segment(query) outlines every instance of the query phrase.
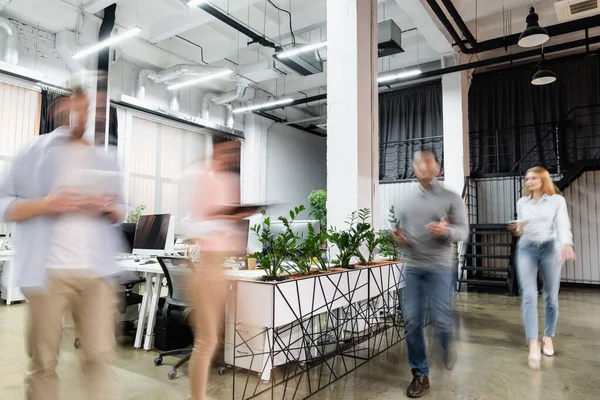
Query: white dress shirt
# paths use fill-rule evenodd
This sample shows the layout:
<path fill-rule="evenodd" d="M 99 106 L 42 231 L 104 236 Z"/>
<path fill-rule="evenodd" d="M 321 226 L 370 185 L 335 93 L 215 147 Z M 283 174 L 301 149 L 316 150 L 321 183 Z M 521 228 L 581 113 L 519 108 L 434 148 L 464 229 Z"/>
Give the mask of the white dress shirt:
<path fill-rule="evenodd" d="M 563 196 L 557 194 L 553 195 L 543 195 L 537 203 L 531 196 L 521 198 L 517 204 L 517 209 L 518 221 L 523 223 L 522 238 L 527 241 L 537 243 L 541 243 L 551 241 L 557 241 L 561 247 L 567 245 L 573 245 L 573 237 L 566 202 Z"/>

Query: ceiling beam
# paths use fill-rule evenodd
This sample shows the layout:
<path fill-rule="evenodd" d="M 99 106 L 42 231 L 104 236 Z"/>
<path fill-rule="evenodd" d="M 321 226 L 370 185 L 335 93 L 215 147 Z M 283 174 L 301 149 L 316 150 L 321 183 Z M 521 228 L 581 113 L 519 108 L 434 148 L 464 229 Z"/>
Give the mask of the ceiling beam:
<path fill-rule="evenodd" d="M 150 27 L 148 39 L 151 43 L 156 43 L 170 38 L 174 36 L 198 27 L 215 20 L 212 16 L 203 11 L 199 8 L 188 9 L 175 15 L 163 19 L 156 22 Z M 233 1 L 228 12 L 233 13 L 245 9 L 249 4 L 245 1 Z M 263 1 L 262 0 L 250 0 L 250 6 Z"/>
<path fill-rule="evenodd" d="M 113 4 L 119 2 L 116 0 L 93 0 L 84 4 L 84 11 L 89 13 L 94 14 L 105 9 L 107 7 Z"/>
<path fill-rule="evenodd" d="M 423 36 L 432 48 L 439 54 L 445 54 L 453 51 L 451 43 L 436 23 L 420 0 L 395 0 L 398 5 L 407 15 L 411 21 L 418 29 L 419 33 Z"/>

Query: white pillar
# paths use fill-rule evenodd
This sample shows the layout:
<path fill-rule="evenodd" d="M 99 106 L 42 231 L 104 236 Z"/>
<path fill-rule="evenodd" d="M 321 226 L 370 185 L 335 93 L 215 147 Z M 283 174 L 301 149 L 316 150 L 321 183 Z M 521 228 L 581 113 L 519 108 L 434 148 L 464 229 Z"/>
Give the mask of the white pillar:
<path fill-rule="evenodd" d="M 379 220 L 378 183 L 378 106 L 377 75 L 377 0 L 342 1 L 338 0 L 327 0 L 328 58 L 327 75 L 328 111 L 327 162 L 327 189 L 328 193 L 327 216 L 329 225 L 342 229 L 348 214 L 357 209 L 366 207 L 371 209 L 375 223 Z"/>
<path fill-rule="evenodd" d="M 467 110 L 468 93 L 467 72 L 458 72 L 442 76 L 443 123 L 444 178 L 444 186 L 449 189 L 461 195 L 464 184 L 464 179 L 469 173 L 468 117 Z"/>
<path fill-rule="evenodd" d="M 272 122 L 253 114 L 246 114 L 244 117 L 244 129 L 245 139 L 242 143 L 241 156 L 241 199 L 242 203 L 262 203 L 266 202 L 266 188 L 267 130 L 272 124 Z"/>

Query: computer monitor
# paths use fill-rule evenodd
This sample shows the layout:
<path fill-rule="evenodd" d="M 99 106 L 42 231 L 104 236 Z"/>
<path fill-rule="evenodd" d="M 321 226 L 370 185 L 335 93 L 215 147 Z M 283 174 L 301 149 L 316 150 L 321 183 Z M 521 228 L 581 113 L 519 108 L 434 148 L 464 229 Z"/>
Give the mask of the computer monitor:
<path fill-rule="evenodd" d="M 120 229 L 123 235 L 125 249 L 124 247 L 124 253 L 132 253 L 134 244 L 135 234 L 137 226 L 135 223 L 121 223 Z"/>
<path fill-rule="evenodd" d="M 133 254 L 141 255 L 156 256 L 171 255 L 174 250 L 174 218 L 169 214 L 156 214 L 152 215 L 142 215 L 138 221 L 135 236 L 133 247 Z"/>

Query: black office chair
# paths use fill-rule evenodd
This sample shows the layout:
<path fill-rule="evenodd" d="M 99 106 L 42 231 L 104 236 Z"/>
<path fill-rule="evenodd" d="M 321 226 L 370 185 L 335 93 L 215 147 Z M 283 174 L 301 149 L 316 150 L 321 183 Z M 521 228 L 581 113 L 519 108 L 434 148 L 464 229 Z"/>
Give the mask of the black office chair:
<path fill-rule="evenodd" d="M 168 294 L 163 307 L 162 314 L 165 321 L 170 324 L 178 323 L 183 325 L 190 326 L 189 317 L 192 305 L 185 297 L 185 284 L 189 285 L 192 274 L 192 264 L 190 259 L 182 257 L 158 257 L 158 261 L 167 280 Z M 168 373 L 168 379 L 174 379 L 177 375 L 177 369 L 190 360 L 192 352 L 192 348 L 185 348 L 162 352 L 154 359 L 154 363 L 157 367 L 163 363 L 163 358 L 169 356 L 184 356 L 173 367 Z"/>

